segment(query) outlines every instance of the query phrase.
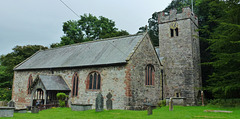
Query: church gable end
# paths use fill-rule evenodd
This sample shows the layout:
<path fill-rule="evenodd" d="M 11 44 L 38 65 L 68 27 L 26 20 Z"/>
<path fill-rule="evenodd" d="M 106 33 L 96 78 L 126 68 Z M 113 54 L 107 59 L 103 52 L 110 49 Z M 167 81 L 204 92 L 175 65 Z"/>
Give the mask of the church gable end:
<path fill-rule="evenodd" d="M 127 66 L 125 67 L 126 69 L 126 74 L 125 85 L 126 85 L 125 89 L 125 93 L 129 100 L 128 104 L 126 108 L 129 109 L 140 109 L 145 104 L 143 103 L 148 103 L 157 104 L 157 103 L 161 98 L 162 100 L 161 86 L 162 86 L 161 82 L 160 69 L 161 65 L 158 57 L 153 46 L 149 37 L 147 33 L 142 41 L 139 44 L 135 49 L 135 50 L 128 62 Z M 145 70 L 147 69 L 148 71 Z"/>

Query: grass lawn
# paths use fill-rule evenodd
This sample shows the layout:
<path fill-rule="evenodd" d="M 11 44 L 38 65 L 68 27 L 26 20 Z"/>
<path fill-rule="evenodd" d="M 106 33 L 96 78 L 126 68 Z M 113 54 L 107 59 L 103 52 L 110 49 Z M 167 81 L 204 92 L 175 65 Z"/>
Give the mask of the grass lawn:
<path fill-rule="evenodd" d="M 207 107 L 195 106 L 186 107 L 178 106 L 174 106 L 174 110 L 172 111 L 168 111 L 168 107 L 164 107 L 155 109 L 153 111 L 153 115 L 148 116 L 146 111 L 141 111 L 121 110 L 105 110 L 102 112 L 95 112 L 95 110 L 81 111 L 73 111 L 72 112 L 70 108 L 55 108 L 41 111 L 37 114 L 25 113 L 14 113 L 14 115 L 13 119 L 170 119 L 187 119 L 212 118 L 219 119 L 223 118 L 228 119 L 240 119 L 240 108 L 219 108 L 211 107 L 205 106 Z M 233 111 L 233 113 L 222 113 L 208 112 L 204 112 L 204 110 L 218 110 Z M 3 119 L 10 119 L 9 117 L 7 118 L 0 118 Z"/>

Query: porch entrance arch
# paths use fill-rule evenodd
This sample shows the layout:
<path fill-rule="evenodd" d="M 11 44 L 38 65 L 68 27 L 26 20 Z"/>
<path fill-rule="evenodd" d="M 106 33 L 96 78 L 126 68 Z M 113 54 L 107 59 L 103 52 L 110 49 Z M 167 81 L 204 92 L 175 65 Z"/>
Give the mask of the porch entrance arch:
<path fill-rule="evenodd" d="M 34 81 L 31 87 L 32 92 L 31 95 L 31 106 L 45 105 L 48 104 L 56 104 L 58 103 L 57 96 L 56 98 L 57 93 L 61 92 L 67 94 L 65 95 L 69 95 L 70 91 L 71 91 L 70 89 L 62 77 L 58 75 L 38 75 L 36 79 Z"/>

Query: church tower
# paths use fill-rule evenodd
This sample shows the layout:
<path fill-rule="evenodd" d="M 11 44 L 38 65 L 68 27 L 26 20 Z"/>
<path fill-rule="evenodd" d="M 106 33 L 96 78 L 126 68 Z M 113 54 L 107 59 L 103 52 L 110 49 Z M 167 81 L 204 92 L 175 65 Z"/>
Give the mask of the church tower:
<path fill-rule="evenodd" d="M 192 12 L 190 8 L 183 8 L 181 13 L 177 14 L 177 10 L 171 10 L 170 13 L 159 12 L 159 16 L 158 20 L 159 26 L 159 43 L 160 57 L 163 57 L 164 75 L 164 99 L 174 97 L 177 99 L 184 99 L 184 103 L 187 105 L 196 105 L 198 98 L 200 89 L 202 85 L 201 75 L 200 58 L 200 50 L 198 34 L 198 18 Z"/>

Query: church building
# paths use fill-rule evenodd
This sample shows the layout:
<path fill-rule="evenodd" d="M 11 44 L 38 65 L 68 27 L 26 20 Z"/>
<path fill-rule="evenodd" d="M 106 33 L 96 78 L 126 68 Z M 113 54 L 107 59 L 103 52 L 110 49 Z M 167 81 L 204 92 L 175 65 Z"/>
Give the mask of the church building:
<path fill-rule="evenodd" d="M 69 96 L 68 103 L 75 104 L 93 104 L 93 109 L 95 106 L 95 100 L 98 93 L 101 92 L 105 100 L 108 93 L 112 93 L 113 109 L 141 109 L 144 103 L 150 103 L 157 104 L 158 101 L 162 99 L 162 87 L 161 89 L 162 84 L 160 71 L 162 67 L 157 54 L 147 33 L 143 34 L 140 34 L 120 37 L 88 42 L 39 51 L 14 68 L 14 78 L 12 99 L 16 104 L 16 108 L 24 108 L 27 106 L 34 106 L 37 100 L 41 100 L 41 104 L 50 104 L 57 100 L 55 95 L 59 92 L 64 92 Z"/>
<path fill-rule="evenodd" d="M 16 104 L 16 108 L 24 108 L 27 106 L 33 106 L 39 103 L 44 104 L 51 104 L 57 102 L 56 94 L 62 92 L 68 95 L 68 104 L 92 104 L 94 108 L 96 98 L 99 91 L 103 95 L 104 101 L 104 108 L 106 108 L 106 96 L 110 93 L 112 96 L 112 101 L 113 109 L 142 109 L 145 103 L 149 103 L 156 105 L 161 100 L 173 97 L 176 104 L 185 105 L 196 105 L 198 100 L 201 83 L 200 55 L 198 34 L 197 30 L 198 24 L 198 18 L 192 13 L 190 8 L 183 8 L 182 13 L 177 14 L 177 10 L 171 10 L 170 13 L 159 12 L 158 25 L 159 23 L 159 47 L 154 48 L 149 36 L 147 33 L 138 34 L 105 39 L 101 40 L 87 42 L 39 51 L 18 65 L 14 69 L 14 75 L 12 91 L 12 99 Z"/>

